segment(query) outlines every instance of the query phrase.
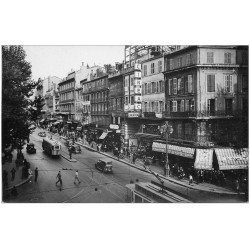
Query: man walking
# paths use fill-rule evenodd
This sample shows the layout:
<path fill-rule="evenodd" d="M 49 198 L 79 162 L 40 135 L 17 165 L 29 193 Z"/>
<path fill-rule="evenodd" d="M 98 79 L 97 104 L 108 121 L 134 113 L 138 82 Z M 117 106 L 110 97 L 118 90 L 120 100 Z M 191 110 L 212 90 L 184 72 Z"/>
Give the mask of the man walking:
<path fill-rule="evenodd" d="M 38 168 L 36 166 L 35 173 L 35 182 L 37 182 L 38 174 Z"/>
<path fill-rule="evenodd" d="M 11 180 L 14 181 L 15 177 L 16 169 L 15 171 L 14 166 L 11 170 L 11 174 L 12 176 Z"/>
<path fill-rule="evenodd" d="M 78 170 L 76 170 L 74 180 L 74 184 L 76 184 L 76 180 L 77 180 L 79 185 L 81 182 L 79 179 L 78 174 L 79 176 Z"/>
<path fill-rule="evenodd" d="M 62 182 L 61 171 L 59 171 L 56 178 L 58 179 L 56 183 L 56 186 L 59 181 L 61 186 L 62 186 Z"/>

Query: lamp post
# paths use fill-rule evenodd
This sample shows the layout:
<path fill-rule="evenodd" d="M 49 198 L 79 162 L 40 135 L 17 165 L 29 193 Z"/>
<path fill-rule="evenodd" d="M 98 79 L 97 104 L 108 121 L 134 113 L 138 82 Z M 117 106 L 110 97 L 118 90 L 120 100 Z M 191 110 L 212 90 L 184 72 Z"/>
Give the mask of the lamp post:
<path fill-rule="evenodd" d="M 165 159 L 164 174 L 165 176 L 169 177 L 169 172 L 170 172 L 168 160 L 168 138 L 169 134 L 172 134 L 173 133 L 173 129 L 171 125 L 168 124 L 168 122 L 167 120 L 165 124 L 161 126 L 160 130 L 163 135 L 165 135 L 166 143 Z"/>

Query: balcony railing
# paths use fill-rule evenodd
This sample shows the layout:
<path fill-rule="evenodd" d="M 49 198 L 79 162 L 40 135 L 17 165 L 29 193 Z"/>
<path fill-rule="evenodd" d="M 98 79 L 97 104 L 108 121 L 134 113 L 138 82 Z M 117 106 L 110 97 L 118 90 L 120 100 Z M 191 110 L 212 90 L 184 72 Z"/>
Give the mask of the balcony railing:
<path fill-rule="evenodd" d="M 183 112 L 177 111 L 179 112 L 173 112 L 167 111 L 165 115 L 166 115 L 166 118 L 171 117 L 181 117 L 179 118 L 186 117 L 195 117 L 199 118 L 206 117 L 214 118 L 219 117 L 228 117 L 237 116 L 237 117 L 247 115 L 241 110 L 226 110 L 218 111 L 214 110 L 216 111 L 187 111 Z"/>

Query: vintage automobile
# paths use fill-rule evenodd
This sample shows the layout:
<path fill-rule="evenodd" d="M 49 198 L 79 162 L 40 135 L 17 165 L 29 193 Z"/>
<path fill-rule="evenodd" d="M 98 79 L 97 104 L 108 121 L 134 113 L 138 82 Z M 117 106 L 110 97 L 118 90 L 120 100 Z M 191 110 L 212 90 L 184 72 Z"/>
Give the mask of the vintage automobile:
<path fill-rule="evenodd" d="M 26 151 L 27 153 L 32 154 L 36 153 L 36 149 L 35 148 L 34 143 L 28 143 L 26 147 Z"/>
<path fill-rule="evenodd" d="M 77 154 L 77 153 L 81 153 L 81 147 L 78 145 L 72 144 L 74 145 L 71 145 L 69 146 L 71 150 L 71 152 Z"/>
<path fill-rule="evenodd" d="M 46 133 L 44 132 L 40 132 L 37 134 L 41 137 L 46 137 Z"/>
<path fill-rule="evenodd" d="M 109 158 L 104 158 L 106 159 L 99 159 L 97 163 L 95 164 L 95 168 L 96 168 L 101 171 L 105 173 L 111 173 L 113 172 L 112 167 L 113 169 L 112 162 Z"/>

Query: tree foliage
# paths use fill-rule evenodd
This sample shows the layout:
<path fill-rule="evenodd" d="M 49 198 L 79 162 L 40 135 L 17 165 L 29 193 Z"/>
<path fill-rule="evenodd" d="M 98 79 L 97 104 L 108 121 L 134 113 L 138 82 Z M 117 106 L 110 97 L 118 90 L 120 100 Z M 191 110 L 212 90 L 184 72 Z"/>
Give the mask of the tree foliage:
<path fill-rule="evenodd" d="M 39 84 L 31 79 L 31 64 L 25 60 L 26 54 L 22 46 L 3 46 L 2 49 L 2 148 L 4 149 L 10 146 L 13 148 L 21 148 L 24 142 L 28 137 L 31 131 L 30 126 L 31 121 L 36 119 L 35 115 L 31 111 L 36 103 L 36 101 L 31 101 L 30 98 L 33 94 L 33 90 Z"/>

